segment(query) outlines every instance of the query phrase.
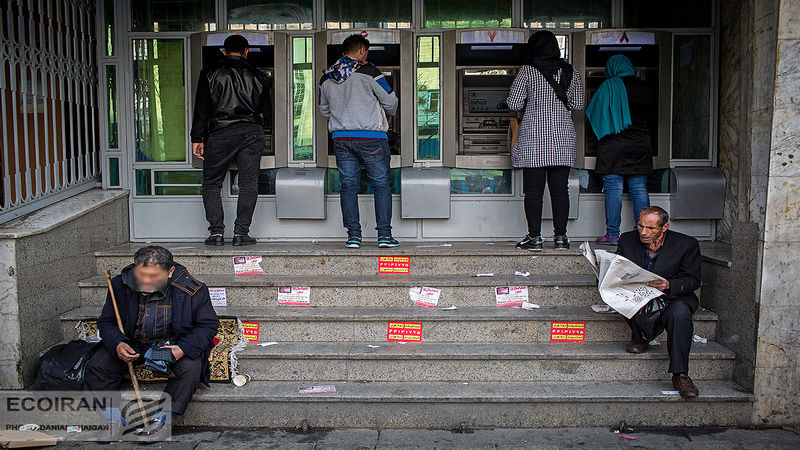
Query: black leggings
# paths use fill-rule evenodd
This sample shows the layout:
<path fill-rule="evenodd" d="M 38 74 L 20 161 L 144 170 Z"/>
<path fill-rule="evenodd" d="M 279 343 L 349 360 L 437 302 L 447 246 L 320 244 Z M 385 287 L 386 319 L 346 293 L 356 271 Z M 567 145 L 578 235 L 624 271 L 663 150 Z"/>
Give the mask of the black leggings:
<path fill-rule="evenodd" d="M 568 182 L 570 167 L 566 166 L 551 166 L 536 168 L 523 168 L 523 182 L 524 204 L 525 213 L 528 225 L 529 236 L 535 237 L 541 235 L 541 226 L 544 188 L 546 179 L 550 194 L 553 217 L 554 232 L 555 236 L 566 235 L 569 209 Z"/>

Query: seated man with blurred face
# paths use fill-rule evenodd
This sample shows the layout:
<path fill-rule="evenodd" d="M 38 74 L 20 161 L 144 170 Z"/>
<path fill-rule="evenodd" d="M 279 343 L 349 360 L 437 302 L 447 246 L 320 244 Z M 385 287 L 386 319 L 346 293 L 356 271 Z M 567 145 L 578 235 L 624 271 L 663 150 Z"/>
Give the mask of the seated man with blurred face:
<path fill-rule="evenodd" d="M 219 325 L 219 321 L 211 303 L 207 286 L 190 275 L 185 267 L 175 263 L 172 255 L 167 249 L 157 246 L 147 246 L 137 251 L 133 262 L 112 279 L 112 285 L 124 333 L 119 330 L 110 294 L 108 295 L 97 324 L 103 346 L 88 361 L 85 373 L 85 389 L 91 391 L 119 391 L 123 374 L 128 373 L 127 362 L 144 363 L 146 352 L 151 349 L 168 349 L 168 351 L 153 352 L 148 355 L 148 365 L 155 361 L 168 379 L 164 391 L 171 396 L 171 409 L 173 414 L 183 414 L 199 382 L 209 385 L 210 375 L 208 358 Z M 113 440 L 122 426 L 119 410 L 106 412 L 110 430 L 106 440 Z M 148 427 L 156 434 L 170 417 L 154 417 Z"/>
<path fill-rule="evenodd" d="M 649 206 L 642 209 L 638 221 L 637 230 L 620 235 L 617 253 L 643 268 L 665 279 L 652 281 L 648 284 L 663 292 L 668 304 L 660 316 L 667 335 L 667 348 L 670 360 L 668 371 L 673 374 L 672 381 L 674 386 L 683 397 L 695 397 L 700 394 L 688 373 L 688 365 L 693 336 L 693 323 L 692 314 L 699 308 L 699 301 L 694 291 L 700 287 L 701 273 L 701 255 L 698 241 L 690 236 L 669 230 L 669 214 L 662 208 L 655 206 Z M 649 345 L 635 321 L 628 320 L 632 333 L 631 341 L 626 345 L 626 351 L 637 354 L 646 351 Z"/>

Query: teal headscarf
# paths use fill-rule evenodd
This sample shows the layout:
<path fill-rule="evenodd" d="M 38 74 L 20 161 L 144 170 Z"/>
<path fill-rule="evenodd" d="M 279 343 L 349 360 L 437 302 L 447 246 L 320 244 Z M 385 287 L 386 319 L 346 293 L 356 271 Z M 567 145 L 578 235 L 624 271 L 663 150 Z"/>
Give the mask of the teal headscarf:
<path fill-rule="evenodd" d="M 625 55 L 614 55 L 606 61 L 605 72 L 607 79 L 601 84 L 591 100 L 586 110 L 586 114 L 599 141 L 606 135 L 619 133 L 632 124 L 627 94 L 624 82 L 620 77 L 635 75 L 634 69 L 630 60 Z"/>

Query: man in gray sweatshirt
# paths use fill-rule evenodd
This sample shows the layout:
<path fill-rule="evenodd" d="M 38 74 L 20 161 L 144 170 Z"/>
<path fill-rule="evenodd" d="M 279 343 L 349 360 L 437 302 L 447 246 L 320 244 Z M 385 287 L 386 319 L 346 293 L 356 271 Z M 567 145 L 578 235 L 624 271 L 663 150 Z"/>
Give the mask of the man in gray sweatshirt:
<path fill-rule="evenodd" d="M 397 247 L 399 243 L 392 238 L 391 229 L 392 204 L 390 180 L 390 152 L 386 133 L 389 126 L 389 120 L 397 111 L 398 99 L 381 72 L 376 66 L 366 61 L 370 42 L 360 34 L 353 34 L 345 39 L 341 45 L 342 57 L 333 65 L 325 70 L 319 82 L 319 103 L 321 114 L 329 120 L 328 129 L 332 133 L 334 150 L 341 183 L 340 200 L 344 226 L 348 232 L 347 248 L 359 248 L 362 239 L 357 196 L 360 190 L 361 171 L 363 166 L 373 191 L 379 248 Z"/>

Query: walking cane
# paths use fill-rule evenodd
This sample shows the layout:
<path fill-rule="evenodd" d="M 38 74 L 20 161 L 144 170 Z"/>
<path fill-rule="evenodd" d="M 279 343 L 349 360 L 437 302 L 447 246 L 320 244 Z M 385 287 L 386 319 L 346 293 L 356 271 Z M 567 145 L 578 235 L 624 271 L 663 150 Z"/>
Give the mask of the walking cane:
<path fill-rule="evenodd" d="M 143 422 L 143 427 L 147 427 L 147 418 L 138 383 L 133 366 L 132 362 L 128 360 L 127 364 L 130 376 Z M 124 335 L 124 331 L 111 282 L 111 271 L 107 269 L 103 272 L 105 272 L 108 288 L 111 298 L 116 319 L 119 329 Z"/>

